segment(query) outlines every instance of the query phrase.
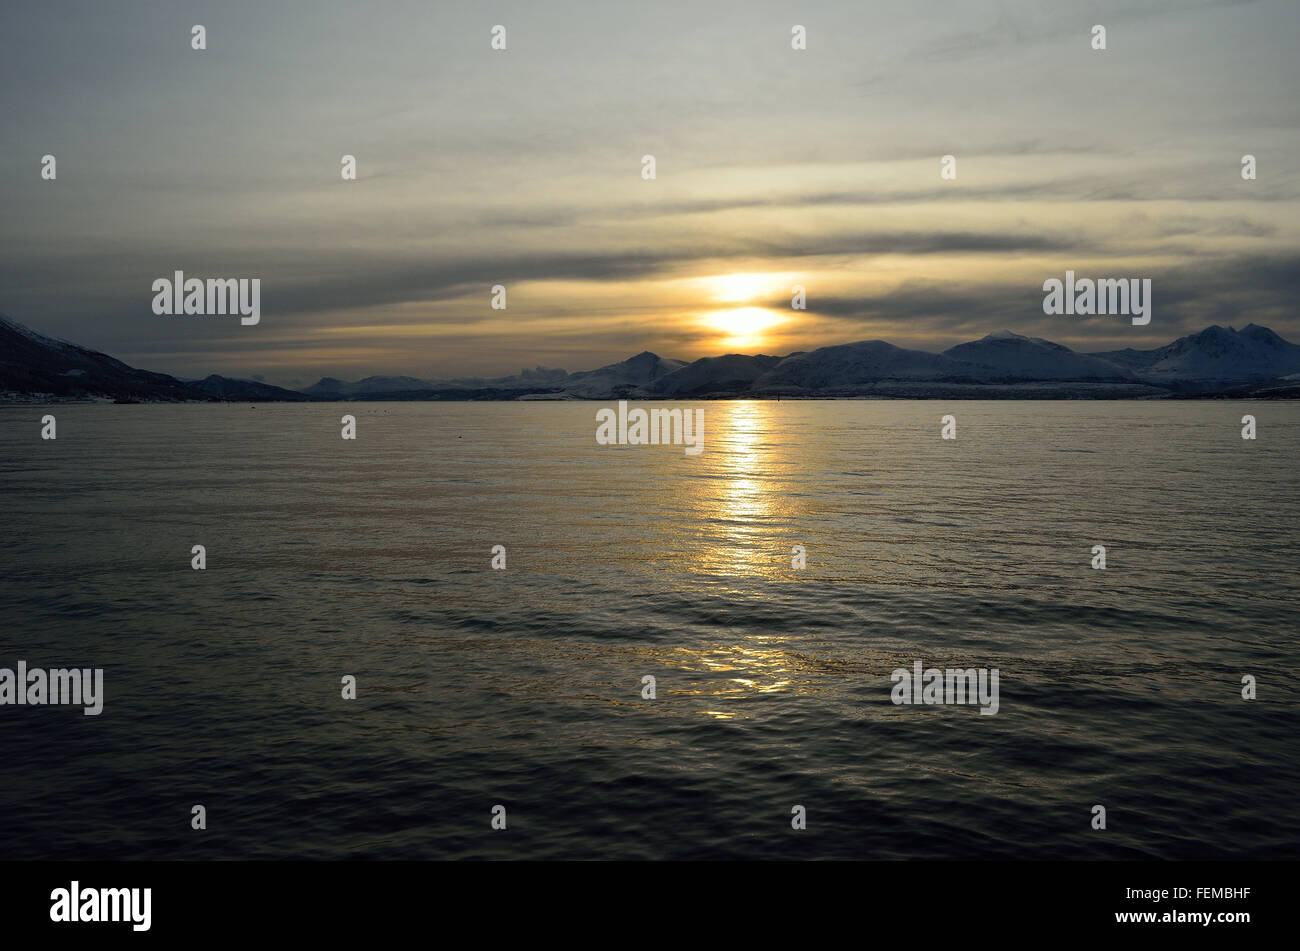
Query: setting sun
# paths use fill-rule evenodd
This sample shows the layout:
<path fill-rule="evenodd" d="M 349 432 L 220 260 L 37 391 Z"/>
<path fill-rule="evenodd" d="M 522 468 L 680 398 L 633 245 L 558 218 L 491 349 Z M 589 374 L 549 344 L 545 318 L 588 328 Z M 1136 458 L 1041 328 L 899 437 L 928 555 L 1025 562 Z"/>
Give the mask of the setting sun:
<path fill-rule="evenodd" d="M 729 345 L 755 345 L 763 341 L 765 331 L 782 322 L 782 317 L 761 307 L 745 307 L 737 309 L 714 313 L 707 318 L 709 325 L 723 333 Z"/>

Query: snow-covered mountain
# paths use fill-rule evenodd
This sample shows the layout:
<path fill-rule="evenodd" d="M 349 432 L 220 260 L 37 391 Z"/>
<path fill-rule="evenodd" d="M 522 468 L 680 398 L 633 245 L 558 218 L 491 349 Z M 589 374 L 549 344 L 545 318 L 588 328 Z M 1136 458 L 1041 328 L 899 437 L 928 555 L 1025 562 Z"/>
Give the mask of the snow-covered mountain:
<path fill-rule="evenodd" d="M 993 333 L 977 341 L 961 344 L 936 355 L 927 351 L 902 349 L 881 340 L 828 347 L 789 357 L 756 381 L 755 390 L 790 393 L 849 390 L 853 388 L 888 383 L 932 381 L 956 384 L 1002 384 L 1028 382 L 1132 382 L 1135 375 L 1127 368 L 1093 356 L 1079 354 L 1060 344 L 1003 331 Z"/>
<path fill-rule="evenodd" d="M 1300 346 L 1288 342 L 1272 331 L 1252 323 L 1240 331 L 1215 325 L 1156 349 L 1144 351 L 1129 349 L 1092 355 L 1129 368 L 1142 379 L 1157 384 L 1194 385 L 1200 387 L 1271 380 L 1300 372 Z"/>
<path fill-rule="evenodd" d="M 1242 330 L 1213 326 L 1152 350 L 1125 350 L 1086 354 L 1046 340 L 1000 331 L 939 353 L 901 348 L 880 340 L 830 346 L 786 356 L 730 354 L 687 363 L 647 352 L 594 370 L 573 373 L 540 367 L 507 377 L 427 380 L 406 376 L 373 376 L 351 383 L 327 377 L 300 392 L 216 375 L 188 383 L 167 375 L 134 369 L 109 356 L 37 333 L 8 318 L 0 317 L 0 399 L 243 400 L 297 400 L 580 399 L 821 396 L 1032 398 L 1098 398 L 1221 395 L 1295 399 L 1300 392 L 1300 347 L 1253 323 Z"/>
<path fill-rule="evenodd" d="M 359 381 L 350 383 L 329 377 L 323 378 L 313 385 L 302 390 L 306 394 L 326 399 L 339 399 L 387 393 L 395 393 L 430 390 L 436 385 L 432 382 L 407 376 L 371 376 Z"/>
<path fill-rule="evenodd" d="M 208 399 L 207 395 L 193 390 L 185 383 L 168 375 L 135 369 L 111 357 L 56 338 L 44 336 L 7 317 L 0 316 L 0 398 L 31 398 L 41 396 L 59 399 L 162 400 L 166 401 Z"/>
<path fill-rule="evenodd" d="M 1095 380 L 1102 381 L 1133 380 L 1132 369 L 1100 357 L 1077 353 L 1062 345 L 1038 338 L 1027 337 L 1003 330 L 988 335 L 980 340 L 961 344 L 944 351 L 943 355 L 971 367 L 969 374 L 982 382 L 1073 381 Z"/>
<path fill-rule="evenodd" d="M 956 361 L 944 355 L 900 348 L 880 340 L 825 347 L 787 357 L 756 381 L 754 388 L 766 392 L 813 392 L 857 386 L 885 380 L 938 380 L 960 376 L 960 368 Z"/>
<path fill-rule="evenodd" d="M 448 380 L 422 380 L 411 377 L 374 376 L 352 383 L 330 378 L 324 378 L 302 391 L 314 397 L 328 399 L 505 399 L 542 395 L 602 398 L 612 395 L 640 393 L 662 378 L 684 367 L 683 361 L 662 358 L 647 351 L 623 361 L 593 370 L 569 374 L 560 369 L 538 368 L 507 377 L 487 378 L 463 378 Z"/>
<path fill-rule="evenodd" d="M 220 400 L 245 402 L 250 401 L 267 401 L 294 402 L 309 401 L 311 397 L 303 393 L 286 389 L 262 382 L 229 378 L 213 374 L 202 380 L 187 382 L 189 387 Z"/>
<path fill-rule="evenodd" d="M 663 358 L 647 350 L 627 360 L 594 370 L 569 374 L 559 385 L 564 391 L 576 396 L 590 398 L 603 398 L 631 393 L 646 388 L 655 381 L 685 366 L 683 361 Z"/>
<path fill-rule="evenodd" d="M 771 370 L 784 359 L 780 356 L 729 354 L 725 356 L 702 358 L 656 379 L 644 387 L 647 392 L 662 396 L 677 398 L 745 392 L 761 376 Z"/>

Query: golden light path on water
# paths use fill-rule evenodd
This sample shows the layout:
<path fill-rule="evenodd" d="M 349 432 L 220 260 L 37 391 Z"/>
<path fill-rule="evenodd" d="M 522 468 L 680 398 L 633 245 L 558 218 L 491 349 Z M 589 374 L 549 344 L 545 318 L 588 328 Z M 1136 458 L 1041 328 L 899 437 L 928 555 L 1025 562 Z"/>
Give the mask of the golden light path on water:
<path fill-rule="evenodd" d="M 772 443 L 771 404 L 760 401 L 715 402 L 705 406 L 706 440 L 699 477 L 688 481 L 692 514 L 707 534 L 693 552 L 692 571 L 714 579 L 737 577 L 759 577 L 775 580 L 786 577 L 780 556 L 785 540 L 782 535 L 785 468 L 792 464 L 784 447 Z"/>
<path fill-rule="evenodd" d="M 727 579 L 769 581 L 789 580 L 789 547 L 783 530 L 784 468 L 794 464 L 785 447 L 771 441 L 774 405 L 765 401 L 719 401 L 705 405 L 707 441 L 701 478 L 690 481 L 694 493 L 690 501 L 700 525 L 707 526 L 708 537 L 695 547 L 691 571 L 725 584 Z M 683 691 L 715 699 L 742 699 L 746 696 L 783 692 L 791 686 L 789 636 L 779 633 L 746 635 L 740 643 L 720 644 L 712 649 L 685 651 L 679 662 L 704 674 L 733 674 L 724 681 L 701 679 L 699 688 Z M 701 712 L 718 719 L 731 719 L 743 715 L 737 710 L 708 709 Z"/>

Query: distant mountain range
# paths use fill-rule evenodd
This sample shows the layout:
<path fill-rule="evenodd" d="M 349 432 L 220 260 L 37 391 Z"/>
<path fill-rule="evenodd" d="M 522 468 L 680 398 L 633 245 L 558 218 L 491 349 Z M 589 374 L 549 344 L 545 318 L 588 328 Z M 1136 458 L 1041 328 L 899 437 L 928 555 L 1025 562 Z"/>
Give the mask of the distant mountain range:
<path fill-rule="evenodd" d="M 1200 397 L 1300 398 L 1300 347 L 1253 323 L 1239 331 L 1215 325 L 1154 350 L 1123 350 L 1084 354 L 1046 340 L 1001 331 L 938 353 L 900 348 L 879 340 L 825 347 L 784 356 L 731 354 L 685 362 L 646 352 L 600 369 L 578 372 L 539 368 L 508 377 L 428 380 L 404 376 L 373 376 L 351 383 L 327 377 L 301 391 L 213 375 L 195 382 L 135 369 L 109 356 L 37 333 L 0 315 L 0 401 L 109 400 L 121 402 L 208 401 L 657 399 L 848 397 L 923 398 L 1145 398 Z"/>

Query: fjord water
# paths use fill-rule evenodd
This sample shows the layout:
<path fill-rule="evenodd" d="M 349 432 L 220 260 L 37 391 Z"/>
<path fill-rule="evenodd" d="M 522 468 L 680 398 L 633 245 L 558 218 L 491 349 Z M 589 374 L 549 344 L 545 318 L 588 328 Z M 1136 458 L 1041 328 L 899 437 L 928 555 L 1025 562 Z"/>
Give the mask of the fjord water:
<path fill-rule="evenodd" d="M 81 405 L 0 407 L 0 667 L 104 667 L 106 697 L 98 718 L 71 707 L 0 706 L 0 858 L 1297 858 L 1300 816 L 1299 665 L 1300 407 L 1291 403 L 782 401 L 681 404 L 705 409 L 705 448 L 596 445 L 594 403 L 371 403 L 292 405 Z M 928 667 L 998 667 L 1001 708 L 892 705 L 890 671 L 918 660 Z M 340 440 L 341 414 L 357 415 L 358 440 Z M 958 439 L 940 440 L 940 416 L 957 416 Z M 40 440 L 40 417 L 57 415 L 57 440 Z M 192 545 L 207 546 L 207 570 L 190 569 Z M 490 829 L 492 805 L 507 806 L 507 830 Z M 1258 440 L 1240 438 L 1244 413 L 1258 418 Z M 192 805 L 207 808 L 207 831 L 190 829 Z M 1107 546 L 1107 570 L 1091 569 L 1092 545 Z M 791 830 L 792 805 L 807 807 L 807 830 Z M 507 547 L 507 570 L 490 569 L 491 547 Z M 357 677 L 357 700 L 340 699 L 342 676 Z M 1258 700 L 1241 699 L 1245 674 L 1258 678 Z M 794 544 L 807 546 L 807 569 L 790 568 Z M 1090 828 L 1095 803 L 1108 809 L 1105 831 Z M 657 678 L 657 699 L 641 699 L 642 676 Z"/>

